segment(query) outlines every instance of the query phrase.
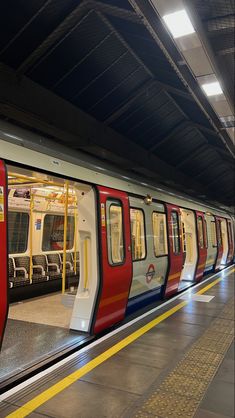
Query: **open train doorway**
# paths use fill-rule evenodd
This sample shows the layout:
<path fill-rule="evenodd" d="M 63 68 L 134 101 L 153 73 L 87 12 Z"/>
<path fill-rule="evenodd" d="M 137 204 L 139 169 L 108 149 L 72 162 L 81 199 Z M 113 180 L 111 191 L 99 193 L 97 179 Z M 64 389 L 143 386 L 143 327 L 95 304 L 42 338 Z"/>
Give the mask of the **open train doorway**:
<path fill-rule="evenodd" d="M 75 331 L 73 312 L 79 284 L 88 290 L 91 285 L 91 273 L 93 278 L 93 292 L 97 291 L 98 281 L 96 195 L 91 185 L 24 168 L 7 165 L 8 183 L 8 260 L 9 308 L 7 324 L 0 359 L 0 382 L 10 376 L 24 369 L 72 346 L 80 345 L 81 341 L 89 336 Z M 86 253 L 84 256 L 84 239 L 86 247 Z"/>
<path fill-rule="evenodd" d="M 196 224 L 195 215 L 193 211 L 184 209 L 180 209 L 181 217 L 183 239 L 183 243 L 184 263 L 180 279 L 179 290 L 189 286 L 193 283 L 196 269 L 198 253 L 197 247 L 196 232 Z"/>

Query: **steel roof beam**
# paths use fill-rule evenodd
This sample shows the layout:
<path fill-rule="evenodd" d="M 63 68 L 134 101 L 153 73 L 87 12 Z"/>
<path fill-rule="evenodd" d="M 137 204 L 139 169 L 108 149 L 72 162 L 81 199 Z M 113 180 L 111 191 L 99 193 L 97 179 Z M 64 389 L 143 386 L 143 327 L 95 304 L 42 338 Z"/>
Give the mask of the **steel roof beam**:
<path fill-rule="evenodd" d="M 224 163 L 221 161 L 217 162 L 213 161 L 212 163 L 207 165 L 205 169 L 201 170 L 198 174 L 193 176 L 194 179 L 199 179 L 204 176 L 205 176 L 208 171 L 216 167 L 222 166 L 223 165 L 224 167 Z"/>
<path fill-rule="evenodd" d="M 26 29 L 27 29 L 39 15 L 42 11 L 44 11 L 47 6 L 53 1 L 51 0 L 47 0 L 38 10 L 27 22 L 24 26 L 20 28 L 20 29 L 9 41 L 0 51 L 0 55 L 4 53 L 12 44 L 25 30 Z"/>
<path fill-rule="evenodd" d="M 234 153 L 230 138 L 226 132 L 220 132 L 220 123 L 212 107 L 202 91 L 198 88 L 198 84 L 187 65 L 181 66 L 179 64 L 182 60 L 182 56 L 166 30 L 161 19 L 158 15 L 154 8 L 152 0 L 128 0 L 135 10 L 137 14 L 141 16 L 143 23 L 149 31 L 155 41 L 163 52 L 184 85 L 189 90 L 198 106 L 204 114 L 215 131 L 217 131 L 220 139 L 234 157 Z M 190 11 L 190 6 L 192 6 L 195 16 L 197 12 L 192 4 L 193 2 L 188 0 L 184 0 L 190 16 L 192 16 L 192 7 Z M 192 20 L 196 28 L 200 24 L 193 19 Z M 197 32 L 201 33 L 199 28 Z"/>
<path fill-rule="evenodd" d="M 173 137 L 182 131 L 182 129 L 187 128 L 185 127 L 191 126 L 191 121 L 188 120 L 184 120 L 178 124 L 165 136 L 159 139 L 157 143 L 152 146 L 149 150 L 150 152 L 155 151 L 161 146 L 171 139 Z"/>
<path fill-rule="evenodd" d="M 181 160 L 181 162 L 175 165 L 176 168 L 180 168 L 195 158 L 196 158 L 202 153 L 209 148 L 207 142 L 205 145 L 205 143 L 190 152 L 186 157 Z"/>
<path fill-rule="evenodd" d="M 203 24 L 199 16 L 197 8 L 195 4 L 190 0 L 184 0 L 188 13 L 192 21 L 194 27 L 198 34 L 201 38 L 203 44 L 208 52 L 211 61 L 216 73 L 217 73 L 220 78 L 223 73 L 223 63 L 220 63 L 220 60 L 217 59 L 216 52 L 214 51 L 214 47 L 217 48 L 217 42 L 214 40 L 212 40 L 213 47 L 208 39 L 209 32 L 205 29 Z M 234 93 L 235 92 L 231 91 L 229 83 L 224 79 L 223 87 L 227 99 L 230 105 L 231 109 L 233 109 L 234 97 Z M 226 133 L 226 135 L 222 134 L 225 143 L 228 149 L 230 150 L 231 154 L 234 154 L 233 147 L 230 147 L 229 144 L 230 139 Z M 235 45 L 231 45 L 232 48 Z M 213 31 L 212 34 L 213 36 Z"/>
<path fill-rule="evenodd" d="M 231 47 L 231 48 L 222 49 L 216 50 L 216 55 L 221 56 L 232 54 L 234 54 L 235 52 L 235 47 Z"/>
<path fill-rule="evenodd" d="M 203 20 L 203 24 L 205 22 L 207 25 L 207 30 L 210 32 L 218 31 L 222 31 L 225 29 L 230 29 L 230 27 L 232 31 L 235 26 L 235 15 L 233 14 L 228 14 L 226 15 L 214 17 L 207 19 Z"/>
<path fill-rule="evenodd" d="M 142 86 L 136 90 L 134 95 L 130 95 L 128 99 L 124 102 L 123 102 L 121 106 L 103 121 L 107 125 L 109 125 L 122 115 L 123 113 L 127 111 L 138 98 L 147 93 L 150 89 L 154 87 L 155 83 L 155 81 L 151 79 L 152 80 L 148 81 Z"/>
<path fill-rule="evenodd" d="M 140 17 L 130 10 L 115 6 L 111 4 L 101 2 L 97 1 L 89 0 L 86 2 L 89 3 L 89 7 L 91 7 L 103 13 L 129 21 L 138 24 L 142 24 Z"/>
<path fill-rule="evenodd" d="M 1 66 L 0 77 L 0 113 L 28 126 L 41 131 L 50 136 L 61 140 L 66 144 L 66 140 L 73 144 L 78 148 L 85 149 L 89 152 L 94 145 L 107 150 L 119 156 L 129 160 L 152 171 L 155 176 L 161 176 L 161 179 L 173 181 L 201 192 L 202 186 L 176 169 L 129 140 L 103 124 L 58 96 L 28 79 L 24 76 L 19 79 L 14 71 L 5 66 Z"/>
<path fill-rule="evenodd" d="M 36 62 L 40 61 L 41 58 L 47 56 L 47 54 L 53 51 L 58 44 L 60 42 L 68 36 L 92 11 L 93 10 L 88 10 L 88 5 L 89 1 L 80 3 L 61 23 L 60 23 L 41 44 L 32 52 L 20 66 L 18 69 L 18 73 L 25 74 L 29 69 L 32 70 Z M 80 19 L 78 23 L 78 18 Z"/>
<path fill-rule="evenodd" d="M 206 190 L 207 189 L 211 187 L 211 185 L 218 183 L 219 180 L 224 178 L 226 175 L 227 177 L 228 169 L 223 170 L 220 174 L 219 172 L 218 177 L 217 176 L 212 180 L 208 182 L 205 186 Z"/>

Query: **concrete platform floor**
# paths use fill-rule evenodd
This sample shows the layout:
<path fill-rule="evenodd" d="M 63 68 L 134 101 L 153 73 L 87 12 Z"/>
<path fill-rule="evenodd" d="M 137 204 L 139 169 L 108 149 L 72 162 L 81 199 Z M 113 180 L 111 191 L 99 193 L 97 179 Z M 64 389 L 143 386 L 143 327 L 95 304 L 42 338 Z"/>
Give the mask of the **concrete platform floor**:
<path fill-rule="evenodd" d="M 215 296 L 210 302 L 189 301 L 187 305 L 150 329 L 134 341 L 112 355 L 91 370 L 86 371 L 77 378 L 71 373 L 77 372 L 81 373 L 82 367 L 89 364 L 101 354 L 115 347 L 119 342 L 123 343 L 124 339 L 154 319 L 182 302 L 178 299 L 163 307 L 158 311 L 116 334 L 82 354 L 78 354 L 75 358 L 52 373 L 46 375 L 38 381 L 15 394 L 3 400 L 0 405 L 0 417 L 6 417 L 12 413 L 11 417 L 20 417 L 87 418 L 132 418 L 136 417 L 141 418 L 187 418 L 192 417 L 196 413 L 195 418 L 223 418 L 234 417 L 234 345 L 224 348 L 221 336 L 226 327 L 229 339 L 234 331 L 234 318 L 225 315 L 224 310 L 234 297 L 234 267 L 223 273 L 223 280 L 217 283 L 204 294 Z M 177 391 L 183 388 L 176 384 L 176 392 L 170 394 L 171 388 L 166 386 L 166 393 L 172 395 L 171 409 L 170 413 L 160 407 L 160 403 L 155 405 L 155 409 L 150 412 L 142 409 L 145 402 L 149 399 L 153 389 L 158 391 L 183 359 L 198 342 L 204 335 L 215 319 L 220 331 L 209 347 L 201 348 L 201 359 L 199 363 L 195 360 L 193 365 L 196 369 L 200 363 L 199 370 L 204 367 L 204 356 L 208 358 L 205 364 L 209 366 L 215 364 L 218 358 L 222 361 L 220 365 L 206 390 L 198 397 L 191 395 L 177 395 Z M 182 408 L 181 414 L 178 409 L 184 396 L 187 402 L 193 401 L 194 407 L 196 401 L 196 408 L 193 413 L 189 414 Z M 185 391 L 189 393 L 194 387 L 201 386 L 195 374 L 193 379 L 188 377 L 188 386 L 184 381 Z M 221 273 L 205 284 L 201 284 L 201 289 L 209 283 L 222 276 Z M 213 347 L 222 347 L 219 355 Z"/>

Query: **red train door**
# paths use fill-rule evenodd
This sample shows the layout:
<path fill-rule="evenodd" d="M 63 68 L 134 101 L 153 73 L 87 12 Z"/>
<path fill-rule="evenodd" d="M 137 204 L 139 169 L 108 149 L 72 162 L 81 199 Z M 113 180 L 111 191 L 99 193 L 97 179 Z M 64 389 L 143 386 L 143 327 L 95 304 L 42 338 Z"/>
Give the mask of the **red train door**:
<path fill-rule="evenodd" d="M 100 225 L 101 261 L 101 288 L 99 293 L 93 329 L 94 333 L 98 333 L 118 322 L 124 319 L 127 305 L 132 276 L 131 236 L 130 227 L 130 220 L 129 201 L 127 193 L 99 186 L 98 188 L 100 211 L 100 217 L 99 221 Z"/>
<path fill-rule="evenodd" d="M 221 230 L 221 220 L 219 217 L 215 216 L 216 229 L 217 247 L 217 255 L 215 265 L 215 271 L 218 271 L 220 266 L 223 253 L 222 233 Z"/>
<path fill-rule="evenodd" d="M 165 292 L 165 296 L 170 296 L 177 292 L 180 280 L 182 270 L 184 262 L 182 240 L 181 228 L 180 215 L 180 209 L 177 205 L 166 204 L 167 212 L 168 238 L 169 236 L 169 266 L 167 282 Z"/>
<path fill-rule="evenodd" d="M 0 159 L 0 349 L 2 343 L 8 312 L 8 255 L 7 230 L 7 181 L 6 168 L 4 162 Z"/>
<path fill-rule="evenodd" d="M 206 240 L 207 234 L 206 227 L 205 216 L 203 212 L 196 211 L 195 213 L 196 217 L 197 231 L 197 237 L 198 255 L 198 259 L 196 268 L 195 281 L 197 282 L 201 280 L 202 279 L 205 268 L 207 256 L 207 238 Z"/>
<path fill-rule="evenodd" d="M 227 225 L 228 243 L 229 247 L 227 259 L 227 264 L 228 264 L 232 261 L 234 252 L 234 243 L 233 238 L 232 225 L 231 220 L 227 219 L 226 221 Z"/>

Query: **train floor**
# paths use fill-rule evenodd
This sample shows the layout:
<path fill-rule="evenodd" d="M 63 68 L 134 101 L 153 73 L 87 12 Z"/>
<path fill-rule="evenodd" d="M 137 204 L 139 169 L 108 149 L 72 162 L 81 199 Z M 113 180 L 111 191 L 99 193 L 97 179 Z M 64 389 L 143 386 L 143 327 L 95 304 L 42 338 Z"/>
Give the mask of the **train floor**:
<path fill-rule="evenodd" d="M 65 306 L 62 302 L 62 297 L 61 293 L 56 293 L 16 303 L 10 305 L 7 324 L 0 359 L 0 388 L 5 386 L 18 376 L 20 378 L 24 373 L 28 372 L 37 367 L 42 366 L 43 363 L 48 362 L 57 355 L 61 354 L 62 352 L 79 346 L 88 339 L 87 335 L 69 330 L 69 326 L 72 308 Z"/>
<path fill-rule="evenodd" d="M 107 417 L 118 418 L 180 418 L 223 418 L 234 417 L 234 265 L 227 269 L 209 278 L 198 286 L 160 306 L 139 318 L 132 321 L 89 345 L 79 352 L 72 355 L 21 385 L 0 396 L 0 417 L 15 418 L 19 417 L 90 418 L 103 418 Z"/>

